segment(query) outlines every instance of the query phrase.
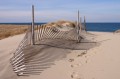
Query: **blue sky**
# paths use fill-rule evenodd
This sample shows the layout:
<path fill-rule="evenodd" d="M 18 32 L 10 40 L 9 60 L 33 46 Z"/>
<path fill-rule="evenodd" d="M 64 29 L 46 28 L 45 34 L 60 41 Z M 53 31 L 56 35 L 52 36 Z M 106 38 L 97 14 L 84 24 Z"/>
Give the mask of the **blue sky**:
<path fill-rule="evenodd" d="M 81 11 L 80 12 L 81 17 L 86 16 L 87 22 L 120 22 L 120 0 L 0 0 L 0 23 L 5 22 L 31 22 L 31 7 L 33 3 L 35 7 L 35 22 L 49 22 L 59 20 L 67 20 L 76 21 L 77 17 L 77 10 Z"/>

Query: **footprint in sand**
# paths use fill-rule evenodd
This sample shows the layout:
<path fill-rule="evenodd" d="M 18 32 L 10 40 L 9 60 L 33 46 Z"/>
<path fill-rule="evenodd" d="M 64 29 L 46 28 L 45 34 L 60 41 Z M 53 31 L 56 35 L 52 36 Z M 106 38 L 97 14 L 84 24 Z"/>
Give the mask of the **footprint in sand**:
<path fill-rule="evenodd" d="M 79 77 L 77 73 L 73 72 L 71 76 L 71 78 L 73 78 L 77 79 Z"/>
<path fill-rule="evenodd" d="M 74 66 L 75 65 L 71 65 L 72 69 Z"/>
<path fill-rule="evenodd" d="M 77 55 L 77 57 L 81 57 L 87 53 L 86 51 L 82 52 L 81 54 Z"/>
<path fill-rule="evenodd" d="M 77 65 L 77 66 L 81 66 L 83 64 L 80 63 L 78 64 Z"/>
<path fill-rule="evenodd" d="M 71 78 L 78 79 L 84 79 L 83 76 L 75 72 L 73 72 L 71 76 Z"/>
<path fill-rule="evenodd" d="M 72 69 L 74 67 L 78 67 L 82 65 L 81 63 L 77 63 L 79 64 L 71 65 Z"/>
<path fill-rule="evenodd" d="M 73 62 L 75 60 L 73 59 L 69 59 L 69 62 Z"/>
<path fill-rule="evenodd" d="M 71 65 L 72 69 L 74 67 L 78 67 L 78 65 Z"/>

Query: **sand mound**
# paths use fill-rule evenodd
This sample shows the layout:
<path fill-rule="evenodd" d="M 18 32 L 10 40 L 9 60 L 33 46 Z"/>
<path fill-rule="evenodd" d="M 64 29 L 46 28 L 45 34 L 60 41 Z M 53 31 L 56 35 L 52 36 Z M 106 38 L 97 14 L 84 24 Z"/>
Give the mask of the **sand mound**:
<path fill-rule="evenodd" d="M 116 30 L 115 33 L 120 33 L 120 29 L 118 30 Z"/>
<path fill-rule="evenodd" d="M 68 31 L 74 28 L 75 28 L 76 25 L 74 25 L 76 24 L 70 21 L 66 21 L 60 20 L 61 21 L 53 22 L 43 25 L 46 27 L 54 27 L 58 29 L 59 30 L 64 31 Z"/>

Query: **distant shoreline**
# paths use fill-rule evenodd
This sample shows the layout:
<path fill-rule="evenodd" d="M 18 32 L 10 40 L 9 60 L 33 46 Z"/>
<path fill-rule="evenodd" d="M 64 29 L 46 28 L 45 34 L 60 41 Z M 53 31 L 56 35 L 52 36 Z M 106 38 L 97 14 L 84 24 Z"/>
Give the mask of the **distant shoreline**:
<path fill-rule="evenodd" d="M 6 38 L 10 36 L 12 36 L 20 34 L 25 33 L 28 28 L 29 25 L 30 27 L 31 23 L 0 23 L 0 40 Z M 115 32 L 115 31 L 120 29 L 120 23 L 86 23 L 86 27 L 87 31 L 94 32 L 111 32 L 109 33 Z M 35 25 L 38 25 L 45 24 L 47 23 L 35 23 Z"/>
<path fill-rule="evenodd" d="M 103 22 L 99 23 L 100 22 L 96 23 L 98 22 L 88 22 L 87 21 L 86 26 L 87 31 L 92 31 L 105 32 L 113 32 L 119 29 L 120 29 L 120 23 L 115 22 L 115 23 L 110 22 L 112 23 L 107 22 Z M 0 23 L 0 25 L 31 25 L 31 23 Z M 46 22 L 43 23 L 40 23 L 36 22 L 35 25 L 47 24 L 46 23 L 48 22 L 44 23 Z"/>

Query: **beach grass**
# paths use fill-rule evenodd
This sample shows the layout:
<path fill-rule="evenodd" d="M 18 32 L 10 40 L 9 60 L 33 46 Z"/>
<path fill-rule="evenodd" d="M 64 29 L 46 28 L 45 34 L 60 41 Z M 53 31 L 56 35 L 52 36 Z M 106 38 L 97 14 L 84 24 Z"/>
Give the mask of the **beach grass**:
<path fill-rule="evenodd" d="M 0 25 L 0 40 L 8 37 L 16 35 L 21 34 L 26 32 L 28 28 L 28 26 L 31 26 L 29 25 L 13 25 L 4 24 Z"/>

